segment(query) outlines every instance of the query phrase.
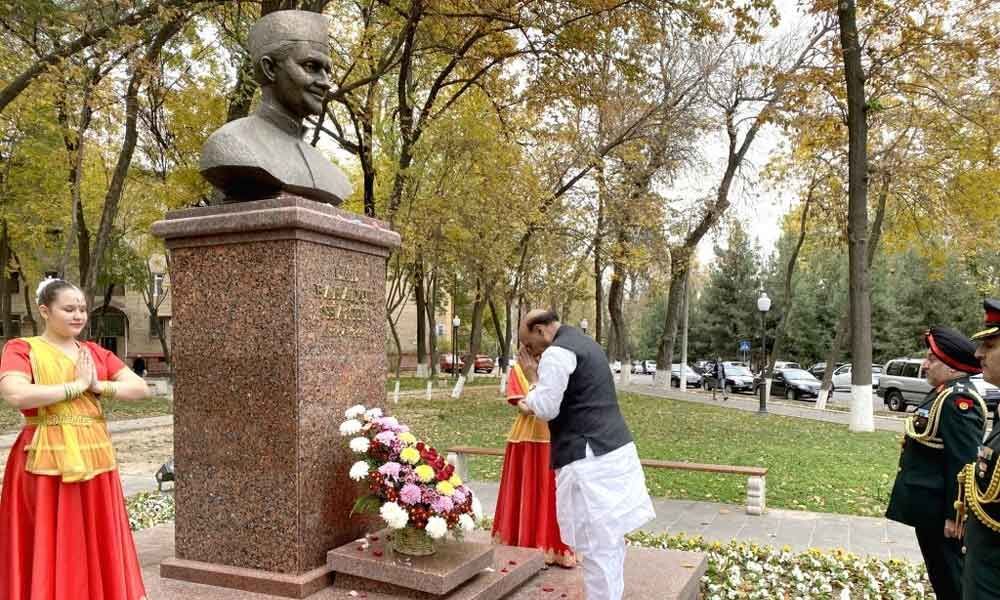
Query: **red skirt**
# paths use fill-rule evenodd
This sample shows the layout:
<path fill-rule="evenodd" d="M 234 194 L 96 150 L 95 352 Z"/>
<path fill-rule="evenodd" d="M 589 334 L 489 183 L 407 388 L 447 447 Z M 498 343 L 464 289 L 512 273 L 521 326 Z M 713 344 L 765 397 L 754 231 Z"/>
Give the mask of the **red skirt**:
<path fill-rule="evenodd" d="M 542 549 L 547 563 L 568 567 L 575 566 L 576 558 L 572 550 L 562 542 L 556 515 L 555 476 L 549 462 L 550 452 L 548 443 L 522 441 L 507 443 L 492 533 L 495 541 L 507 545 Z"/>
<path fill-rule="evenodd" d="M 146 593 L 124 502 L 122 487 L 117 471 L 106 472 L 86 482 L 63 483 L 59 477 L 30 474 L 25 470 L 26 448 L 35 428 L 26 428 L 19 436 L 9 455 L 0 498 L 0 600 L 137 600 L 145 598 Z"/>

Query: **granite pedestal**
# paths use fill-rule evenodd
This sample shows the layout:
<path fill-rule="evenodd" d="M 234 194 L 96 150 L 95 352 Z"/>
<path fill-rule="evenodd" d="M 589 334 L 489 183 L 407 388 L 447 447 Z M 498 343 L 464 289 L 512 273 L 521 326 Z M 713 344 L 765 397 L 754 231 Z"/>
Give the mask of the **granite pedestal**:
<path fill-rule="evenodd" d="M 295 196 L 284 195 L 274 199 L 171 212 L 153 227 L 154 234 L 164 239 L 171 255 L 172 331 L 175 384 L 174 438 L 176 473 L 176 554 L 162 564 L 163 577 L 291 597 L 304 597 L 332 583 L 326 556 L 328 551 L 362 535 L 369 523 L 348 516 L 359 489 L 346 475 L 354 460 L 338 430 L 345 408 L 355 404 L 382 405 L 385 400 L 385 266 L 388 253 L 399 244 L 399 236 L 380 222 Z"/>

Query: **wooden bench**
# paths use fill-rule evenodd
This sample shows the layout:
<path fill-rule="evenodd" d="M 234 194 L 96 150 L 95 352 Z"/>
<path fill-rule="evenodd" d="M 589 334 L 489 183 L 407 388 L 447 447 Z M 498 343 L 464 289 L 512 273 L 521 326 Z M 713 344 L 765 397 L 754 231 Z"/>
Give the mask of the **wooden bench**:
<path fill-rule="evenodd" d="M 648 459 L 641 459 L 640 462 L 644 468 L 685 470 L 725 474 L 747 475 L 747 498 L 746 513 L 753 515 L 762 515 L 766 508 L 766 476 L 769 469 L 762 467 L 722 465 Z M 468 461 L 468 456 L 493 456 L 504 457 L 504 449 L 472 447 L 453 447 L 446 450 L 448 462 L 454 465 L 459 476 L 464 480 L 469 480 Z"/>

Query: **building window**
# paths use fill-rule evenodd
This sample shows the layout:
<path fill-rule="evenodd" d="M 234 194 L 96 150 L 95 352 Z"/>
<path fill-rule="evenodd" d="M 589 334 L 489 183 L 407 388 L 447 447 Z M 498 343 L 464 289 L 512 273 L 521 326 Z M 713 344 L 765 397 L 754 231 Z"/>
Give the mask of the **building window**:
<path fill-rule="evenodd" d="M 21 316 L 12 314 L 11 317 L 11 331 L 9 336 L 7 332 L 3 331 L 4 327 L 2 320 L 0 320 L 0 337 L 7 338 L 14 338 L 22 336 L 21 327 Z"/>
<path fill-rule="evenodd" d="M 165 275 L 160 273 L 152 275 L 152 297 L 155 299 L 159 299 L 164 293 L 164 289 Z"/>
<path fill-rule="evenodd" d="M 127 337 L 125 316 L 121 313 L 117 311 L 109 311 L 101 315 L 101 309 L 97 309 L 91 316 L 90 326 L 91 328 L 91 336 L 100 338 L 107 337 Z"/>
<path fill-rule="evenodd" d="M 11 272 L 8 279 L 7 283 L 7 287 L 8 293 L 13 295 L 20 293 L 20 277 L 18 272 Z"/>
<path fill-rule="evenodd" d="M 159 321 L 159 330 L 156 327 L 156 322 L 151 314 L 150 319 L 150 338 L 157 339 L 159 338 L 157 331 L 161 331 L 169 338 L 170 316 L 159 316 L 155 318 Z"/>

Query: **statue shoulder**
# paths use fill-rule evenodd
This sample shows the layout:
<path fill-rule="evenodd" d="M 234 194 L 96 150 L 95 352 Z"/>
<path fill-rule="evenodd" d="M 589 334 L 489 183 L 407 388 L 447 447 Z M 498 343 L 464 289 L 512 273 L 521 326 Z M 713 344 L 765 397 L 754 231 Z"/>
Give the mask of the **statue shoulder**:
<path fill-rule="evenodd" d="M 317 149 L 308 144 L 302 144 L 303 152 L 307 154 L 309 164 L 312 168 L 317 188 L 335 196 L 342 202 L 352 194 L 352 186 L 344 172 Z"/>
<path fill-rule="evenodd" d="M 249 116 L 226 123 L 208 137 L 202 148 L 200 163 L 202 170 L 213 167 L 228 165 L 253 165 L 257 162 L 255 158 L 260 154 L 253 149 L 257 145 L 257 137 L 255 133 L 257 126 L 255 117 Z"/>

